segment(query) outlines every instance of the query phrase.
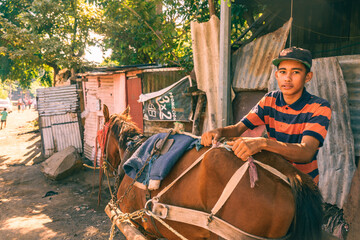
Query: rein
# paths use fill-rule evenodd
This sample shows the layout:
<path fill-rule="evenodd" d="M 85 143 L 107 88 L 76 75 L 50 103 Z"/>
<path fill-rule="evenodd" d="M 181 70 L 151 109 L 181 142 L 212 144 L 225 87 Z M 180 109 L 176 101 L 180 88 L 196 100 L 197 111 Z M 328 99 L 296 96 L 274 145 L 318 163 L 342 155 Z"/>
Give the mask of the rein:
<path fill-rule="evenodd" d="M 118 168 L 114 167 L 108 160 L 108 151 L 105 150 L 109 148 L 108 147 L 110 137 L 107 137 L 106 142 L 106 144 L 104 150 L 105 156 L 104 161 L 106 164 L 104 168 L 107 178 L 108 186 L 112 199 L 116 199 L 118 188 L 121 182 L 120 183 L 119 176 L 119 168 L 121 167 L 121 163 L 126 161 L 133 153 L 144 141 L 145 137 L 140 134 L 131 139 L 131 140 L 127 145 L 127 147 L 124 153 L 124 155 L 119 164 Z M 107 169 L 106 165 L 109 165 L 112 169 L 114 175 L 116 176 L 114 189 L 114 193 L 112 192 Z M 119 133 L 117 133 L 119 136 L 122 135 L 129 126 L 134 127 L 134 125 L 123 120 L 119 123 L 121 124 Z M 118 148 L 120 154 L 120 139 L 118 139 Z M 116 123 L 115 121 L 113 124 L 109 125 L 109 129 Z"/>

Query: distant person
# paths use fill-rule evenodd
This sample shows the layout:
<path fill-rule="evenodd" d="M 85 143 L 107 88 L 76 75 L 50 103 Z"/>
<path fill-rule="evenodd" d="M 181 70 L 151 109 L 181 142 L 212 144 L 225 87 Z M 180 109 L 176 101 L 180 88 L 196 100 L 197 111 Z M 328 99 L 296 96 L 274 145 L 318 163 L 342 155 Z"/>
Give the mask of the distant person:
<path fill-rule="evenodd" d="M 28 100 L 26 97 L 24 100 L 24 108 L 26 111 L 28 104 Z"/>
<path fill-rule="evenodd" d="M 21 98 L 19 98 L 17 104 L 18 111 L 19 113 L 22 108 L 23 102 Z"/>
<path fill-rule="evenodd" d="M 27 102 L 27 104 L 29 108 L 30 109 L 31 109 L 32 101 L 30 97 Z"/>
<path fill-rule="evenodd" d="M 4 109 L 1 113 L 1 124 L 0 129 L 4 128 L 3 127 L 3 124 L 5 129 L 6 125 L 6 121 L 8 114 L 7 110 L 5 107 Z"/>
<path fill-rule="evenodd" d="M 21 110 L 23 111 L 25 108 L 26 98 L 25 100 L 21 99 Z"/>

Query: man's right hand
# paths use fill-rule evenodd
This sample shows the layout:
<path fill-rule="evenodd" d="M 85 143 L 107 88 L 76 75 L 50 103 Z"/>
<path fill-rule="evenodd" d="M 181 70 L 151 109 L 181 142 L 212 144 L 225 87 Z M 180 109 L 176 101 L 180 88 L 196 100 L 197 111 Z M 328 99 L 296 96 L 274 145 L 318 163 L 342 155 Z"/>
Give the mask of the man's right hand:
<path fill-rule="evenodd" d="M 204 133 L 201 137 L 201 144 L 204 146 L 210 146 L 214 143 L 218 143 L 217 142 L 221 137 L 221 135 L 220 130 L 216 129 Z"/>

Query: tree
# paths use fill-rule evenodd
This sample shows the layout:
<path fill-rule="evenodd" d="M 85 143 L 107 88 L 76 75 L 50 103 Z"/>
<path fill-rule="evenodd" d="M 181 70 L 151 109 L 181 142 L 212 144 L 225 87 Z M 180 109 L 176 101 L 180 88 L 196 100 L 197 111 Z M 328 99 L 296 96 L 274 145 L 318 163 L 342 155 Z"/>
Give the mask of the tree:
<path fill-rule="evenodd" d="M 193 67 L 191 34 L 190 25 L 191 21 L 204 22 L 209 20 L 212 15 L 220 16 L 220 4 L 232 4 L 232 33 L 231 38 L 232 42 L 236 40 L 247 27 L 258 17 L 262 10 L 256 2 L 240 0 L 235 1 L 229 0 L 158 0 L 108 0 L 104 1 L 98 0 L 96 3 L 104 9 L 104 24 L 100 30 L 105 36 L 105 48 L 112 49 L 113 53 L 110 60 L 121 65 L 125 65 L 149 63 L 159 63 L 169 65 L 175 65 L 184 67 L 187 72 L 191 71 Z M 251 32 L 245 36 L 245 38 L 251 36 Z"/>
<path fill-rule="evenodd" d="M 210 15 L 207 1 L 193 0 L 181 1 L 183 0 L 129 0 L 125 1 L 111 0 L 105 1 L 95 1 L 103 8 L 105 21 L 100 31 L 105 35 L 104 42 L 104 47 L 112 49 L 113 53 L 110 59 L 121 65 L 125 65 L 149 63 L 158 63 L 172 65 L 182 66 L 189 72 L 192 68 L 192 54 L 190 24 L 191 21 L 196 20 L 201 22 L 209 19 Z M 214 12 L 219 12 L 219 6 L 215 3 L 213 8 Z"/>
<path fill-rule="evenodd" d="M 193 69 L 191 36 L 190 25 L 191 21 L 206 22 L 213 15 L 219 16 L 220 3 L 230 4 L 234 0 L 100 0 L 0 0 L 0 76 L 2 80 L 9 79 L 14 81 L 18 80 L 22 86 L 29 86 L 31 82 L 38 77 L 40 72 L 47 66 L 52 68 L 55 75 L 63 68 L 73 69 L 77 73 L 89 64 L 82 57 L 87 45 L 101 44 L 103 48 L 112 50 L 112 56 L 106 62 L 118 65 L 126 65 L 150 63 L 158 63 L 170 66 L 181 66 L 188 72 Z M 261 11 L 255 1 L 236 0 L 232 7 L 232 41 L 235 41 Z M 91 35 L 92 31 L 104 36 L 103 43 L 97 42 Z M 42 78 L 48 81 L 55 78 L 47 72 Z"/>
<path fill-rule="evenodd" d="M 55 75 L 63 68 L 75 69 L 74 73 L 88 64 L 83 58 L 84 52 L 87 45 L 95 44 L 90 35 L 92 31 L 97 30 L 101 19 L 101 11 L 97 8 L 89 4 L 84 0 L 35 0 L 31 1 L 22 0 L 24 7 L 21 12 L 14 15 L 10 14 L 9 16 L 4 15 L 0 17 L 0 25 L 3 33 L 1 37 L 1 53 L 10 60 L 11 64 L 10 71 L 4 71 L 9 79 L 24 81 L 28 84 L 37 72 L 39 66 L 46 65 L 52 67 Z M 8 8 L 14 8 L 16 1 L 5 1 Z"/>

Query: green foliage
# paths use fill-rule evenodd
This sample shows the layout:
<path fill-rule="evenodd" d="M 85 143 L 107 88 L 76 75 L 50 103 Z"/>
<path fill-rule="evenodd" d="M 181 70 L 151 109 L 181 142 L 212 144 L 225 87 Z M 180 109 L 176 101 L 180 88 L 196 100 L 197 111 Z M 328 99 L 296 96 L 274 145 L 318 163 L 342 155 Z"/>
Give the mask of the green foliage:
<path fill-rule="evenodd" d="M 181 66 L 189 73 L 193 67 L 191 31 L 190 27 L 191 21 L 204 22 L 210 20 L 209 5 L 208 0 L 67 0 L 0 0 L 0 77 L 2 81 L 8 79 L 12 81 L 18 81 L 23 88 L 29 88 L 32 82 L 39 80 L 41 84 L 50 86 L 54 78 L 51 68 L 55 73 L 64 68 L 73 68 L 78 72 L 90 65 L 83 58 L 87 46 L 97 45 L 102 46 L 104 50 L 112 49 L 112 56 L 104 61 L 103 66 L 120 65 L 128 65 L 150 63 L 157 63 L 172 66 Z M 232 12 L 232 42 L 237 39 L 248 25 L 243 15 L 247 13 L 253 16 L 259 16 L 262 10 L 257 1 L 227 0 L 214 0 L 215 8 L 215 13 L 219 18 L 220 12 L 220 4 L 230 4 Z M 103 41 L 97 41 L 90 33 L 97 33 L 104 36 Z"/>
<path fill-rule="evenodd" d="M 184 67 L 188 72 L 193 68 L 190 25 L 191 21 L 197 21 L 201 22 L 208 21 L 210 17 L 207 1 L 193 0 L 181 1 L 183 0 L 150 0 L 146 1 L 142 0 L 129 0 L 125 1 L 111 0 L 96 2 L 101 5 L 104 10 L 104 23 L 100 29 L 101 33 L 105 35 L 104 43 L 106 48 L 112 49 L 113 53 L 111 57 L 111 61 L 115 61 L 122 65 L 127 65 L 149 63 L 157 63 Z M 219 7 L 216 3 L 216 9 L 219 13 Z"/>
<path fill-rule="evenodd" d="M 8 92 L 4 89 L 1 87 L 0 88 L 0 99 L 4 99 L 8 98 Z"/>
<path fill-rule="evenodd" d="M 80 69 L 87 65 L 86 61 L 82 58 L 87 45 L 92 45 L 96 43 L 90 36 L 91 32 L 98 29 L 101 17 L 101 10 L 91 5 L 87 4 L 85 0 L 24 0 L 12 1 L 1 0 L 6 3 L 0 5 L 2 16 L 0 16 L 0 31 L 3 33 L 0 38 L 0 55 L 10 60 L 10 64 L 2 71 L 2 78 L 10 79 L 14 81 L 19 80 L 22 86 L 29 87 L 31 82 L 36 76 L 36 69 L 44 64 L 52 68 L 56 74 L 61 68 L 71 68 Z M 51 77 L 44 75 L 44 82 L 51 80 Z M 21 7 L 17 9 L 21 1 Z"/>

